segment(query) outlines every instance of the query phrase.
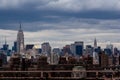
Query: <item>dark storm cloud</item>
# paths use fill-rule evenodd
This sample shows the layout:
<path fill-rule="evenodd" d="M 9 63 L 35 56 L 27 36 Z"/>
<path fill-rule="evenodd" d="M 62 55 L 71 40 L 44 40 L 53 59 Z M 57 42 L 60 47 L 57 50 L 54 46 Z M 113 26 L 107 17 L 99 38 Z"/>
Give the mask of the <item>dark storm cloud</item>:
<path fill-rule="evenodd" d="M 97 0 L 60 0 L 25 0 L 1 0 L 0 3 L 0 28 L 2 29 L 6 29 L 17 30 L 19 26 L 19 21 L 21 21 L 23 25 L 24 30 L 29 31 L 34 31 L 50 29 L 60 29 L 85 28 L 98 28 L 98 29 L 102 28 L 115 29 L 119 29 L 120 27 L 117 25 L 120 25 L 118 22 L 119 22 L 120 16 L 119 12 L 120 12 L 119 8 L 120 9 L 119 5 L 120 1 L 118 0 L 107 0 L 103 2 L 104 1 L 99 0 L 95 1 Z M 107 3 L 109 4 L 104 4 Z M 110 23 L 112 22 L 113 24 Z M 107 23 L 104 23 L 105 22 Z"/>
<path fill-rule="evenodd" d="M 120 38 L 119 32 L 120 26 L 120 0 L 0 0 L 0 33 L 1 31 L 0 37 L 6 36 L 7 38 L 8 43 L 12 46 L 14 41 L 16 40 L 17 32 L 17 31 L 19 27 L 19 23 L 21 20 L 22 24 L 22 27 L 24 31 L 25 39 L 25 43 L 28 44 L 34 43 L 38 44 L 40 42 L 50 41 L 51 45 L 55 47 L 62 47 L 66 44 L 71 44 L 71 41 L 79 40 L 83 40 L 85 42 L 93 44 L 93 39 L 96 37 L 102 44 L 101 46 L 106 45 L 106 41 L 112 41 L 116 43 L 115 45 L 118 45 L 120 48 L 120 42 L 119 44 Z"/>

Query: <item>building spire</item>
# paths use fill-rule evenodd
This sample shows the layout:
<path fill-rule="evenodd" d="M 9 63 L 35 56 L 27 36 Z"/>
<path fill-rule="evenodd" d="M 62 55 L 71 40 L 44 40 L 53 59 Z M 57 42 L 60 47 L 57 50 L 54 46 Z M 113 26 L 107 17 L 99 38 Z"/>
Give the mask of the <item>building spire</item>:
<path fill-rule="evenodd" d="M 22 28 L 22 24 L 20 20 L 19 25 L 19 27 L 18 32 L 23 32 Z"/>
<path fill-rule="evenodd" d="M 95 37 L 94 42 L 94 48 L 98 47 L 97 46 L 97 41 Z"/>
<path fill-rule="evenodd" d="M 22 28 L 21 25 L 21 21 L 20 24 L 19 30 L 23 29 Z"/>
<path fill-rule="evenodd" d="M 7 44 L 6 37 L 5 35 L 5 44 Z"/>

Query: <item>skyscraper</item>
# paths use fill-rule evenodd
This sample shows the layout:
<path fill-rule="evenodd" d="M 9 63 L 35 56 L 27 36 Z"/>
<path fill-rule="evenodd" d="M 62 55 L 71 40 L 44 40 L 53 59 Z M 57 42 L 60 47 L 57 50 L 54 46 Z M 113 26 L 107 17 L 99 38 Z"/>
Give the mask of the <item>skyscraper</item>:
<path fill-rule="evenodd" d="M 48 42 L 44 42 L 46 43 L 41 44 L 42 52 L 44 54 L 50 55 L 51 51 L 51 47 L 49 43 Z"/>
<path fill-rule="evenodd" d="M 50 58 L 50 64 L 58 64 L 59 60 L 59 54 L 55 53 L 51 53 Z"/>
<path fill-rule="evenodd" d="M 113 54 L 113 45 L 112 44 L 108 44 L 106 47 L 106 48 L 111 50 L 111 51 L 110 55 Z"/>
<path fill-rule="evenodd" d="M 65 56 L 66 53 L 71 54 L 70 45 L 65 45 L 67 46 L 63 47 L 63 53 Z"/>
<path fill-rule="evenodd" d="M 74 43 L 70 45 L 70 50 L 73 55 L 82 56 L 83 54 L 84 45 L 83 41 L 78 41 L 74 42 Z"/>
<path fill-rule="evenodd" d="M 13 44 L 12 50 L 15 52 L 17 52 L 17 41 L 14 41 L 14 46 Z"/>
<path fill-rule="evenodd" d="M 81 56 L 83 55 L 83 50 L 84 48 L 83 41 L 78 41 L 74 43 L 75 45 L 75 51 L 76 55 Z"/>
<path fill-rule="evenodd" d="M 61 55 L 60 52 L 61 54 L 61 50 L 58 48 L 53 48 L 53 53 L 57 53 L 57 54 Z"/>
<path fill-rule="evenodd" d="M 86 54 L 92 56 L 93 56 L 93 47 L 90 45 L 86 45 Z"/>
<path fill-rule="evenodd" d="M 72 54 L 75 55 L 76 54 L 75 51 L 75 44 L 71 44 L 70 49 Z"/>
<path fill-rule="evenodd" d="M 3 44 L 3 49 L 6 53 L 8 51 L 9 47 L 8 43 L 7 45 L 6 36 L 5 38 L 5 44 Z"/>
<path fill-rule="evenodd" d="M 20 23 L 20 27 L 18 31 L 17 38 L 17 53 L 22 54 L 24 53 L 24 36 L 22 28 L 21 30 L 21 25 Z"/>
<path fill-rule="evenodd" d="M 98 53 L 94 52 L 93 53 L 93 64 L 99 64 L 99 57 Z"/>

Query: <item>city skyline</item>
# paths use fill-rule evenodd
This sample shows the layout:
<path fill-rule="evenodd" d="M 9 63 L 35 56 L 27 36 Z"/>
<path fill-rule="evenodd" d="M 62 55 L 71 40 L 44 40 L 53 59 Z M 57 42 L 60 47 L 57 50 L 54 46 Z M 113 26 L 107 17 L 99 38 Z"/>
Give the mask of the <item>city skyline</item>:
<path fill-rule="evenodd" d="M 23 22 L 22 23 L 22 29 L 24 30 L 25 40 L 25 44 L 33 43 L 38 44 L 40 44 L 44 42 L 50 42 L 50 45 L 52 45 L 52 47 L 63 47 L 64 45 L 73 43 L 75 41 L 83 41 L 86 43 L 84 44 L 89 44 L 93 45 L 93 44 L 95 37 L 98 41 L 98 45 L 103 46 L 103 47 L 109 42 L 115 46 L 116 47 L 120 48 L 120 41 L 119 36 L 120 38 L 119 32 L 120 26 L 120 13 L 119 15 L 120 9 L 120 5 L 119 7 L 120 1 L 118 0 L 108 0 L 104 1 L 98 0 L 97 1 L 91 0 L 87 1 L 87 0 L 49 0 L 33 0 L 35 1 L 29 0 L 22 1 L 20 0 L 10 0 L 12 1 L 5 0 L 1 0 L 0 3 L 0 17 L 1 15 L 0 22 L 0 29 L 1 35 L 0 33 L 1 44 L 1 46 L 4 41 L 4 37 L 6 36 L 8 44 L 13 45 L 13 43 L 16 39 L 17 32 L 19 28 L 19 21 Z"/>
<path fill-rule="evenodd" d="M 78 40 L 74 41 L 76 40 L 70 41 L 61 41 L 63 40 L 59 41 L 52 41 L 48 40 L 40 42 L 38 41 L 29 42 L 25 42 L 24 46 L 31 44 L 34 44 L 37 48 L 41 48 L 41 45 L 44 43 L 50 43 L 51 47 L 54 48 L 58 48 L 62 49 L 63 47 L 67 45 L 71 45 L 73 43 L 77 41 L 83 41 L 84 43 L 84 50 L 88 44 L 89 45 L 90 45 L 94 47 L 95 45 L 95 44 L 94 40 L 98 41 L 95 43 L 99 44 L 96 46 L 99 47 L 99 46 L 103 49 L 107 47 L 107 45 L 113 45 L 114 49 L 115 47 L 119 49 L 120 48 L 118 43 L 113 43 L 109 41 L 105 42 L 106 43 L 102 42 L 100 42 L 97 38 L 96 40 L 96 36 L 94 39 L 88 42 L 85 41 L 81 39 L 82 40 Z M 17 41 L 17 39 L 16 39 L 12 42 L 11 43 L 11 44 L 9 42 L 6 38 L 6 36 L 2 36 L 0 46 L 1 44 L 1 47 L 5 44 L 11 45 L 9 46 L 10 50 L 11 49 L 15 41 Z M 14 38 L 12 37 L 17 38 L 17 34 L 16 36 L 11 37 Z M 58 45 L 58 44 L 62 44 L 63 45 Z M 53 45 L 57 45 L 57 47 L 55 46 Z M 16 31 L 15 30 L 15 32 L 16 32 Z M 14 32 L 14 34 L 15 34 L 15 33 Z M 25 41 L 26 41 L 26 40 L 25 39 Z M 117 45 L 118 45 L 118 46 L 117 47 Z"/>

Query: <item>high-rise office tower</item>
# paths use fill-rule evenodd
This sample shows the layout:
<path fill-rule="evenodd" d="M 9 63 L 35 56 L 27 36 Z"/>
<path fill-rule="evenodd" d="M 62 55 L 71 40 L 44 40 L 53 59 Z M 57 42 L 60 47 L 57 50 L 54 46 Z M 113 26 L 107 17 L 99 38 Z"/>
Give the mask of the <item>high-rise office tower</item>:
<path fill-rule="evenodd" d="M 109 56 L 113 55 L 112 54 L 112 50 L 108 48 L 105 48 L 104 50 L 105 54 L 107 54 Z"/>
<path fill-rule="evenodd" d="M 67 46 L 63 47 L 63 53 L 65 56 L 66 53 L 71 54 L 70 45 L 65 45 Z"/>
<path fill-rule="evenodd" d="M 74 43 L 75 45 L 75 51 L 76 55 L 80 56 L 84 55 L 83 54 L 84 45 L 82 41 L 79 41 Z"/>
<path fill-rule="evenodd" d="M 59 54 L 55 53 L 51 53 L 50 58 L 50 64 L 58 64 L 59 60 Z"/>
<path fill-rule="evenodd" d="M 15 52 L 17 52 L 17 41 L 14 41 L 14 46 L 13 44 L 12 50 Z"/>
<path fill-rule="evenodd" d="M 24 34 L 22 28 L 21 30 L 21 25 L 20 23 L 20 27 L 18 31 L 17 38 L 17 53 L 22 54 L 24 53 Z"/>
<path fill-rule="evenodd" d="M 93 55 L 93 47 L 90 45 L 86 45 L 86 55 L 94 56 Z"/>
<path fill-rule="evenodd" d="M 75 55 L 76 54 L 75 51 L 75 44 L 71 44 L 70 49 L 72 54 Z"/>
<path fill-rule="evenodd" d="M 44 54 L 50 55 L 51 51 L 51 47 L 49 43 L 48 42 L 44 42 L 46 43 L 41 44 L 42 52 Z"/>
<path fill-rule="evenodd" d="M 53 53 L 58 53 L 56 54 L 62 55 L 60 54 L 61 52 L 60 48 L 53 48 Z"/>
<path fill-rule="evenodd" d="M 109 62 L 108 64 L 109 58 L 108 60 L 108 55 L 103 52 L 102 51 L 99 55 L 99 63 L 101 67 L 105 67 L 108 66 Z"/>
<path fill-rule="evenodd" d="M 93 64 L 99 64 L 99 57 L 98 53 L 94 52 L 93 53 Z"/>
<path fill-rule="evenodd" d="M 5 38 L 5 44 L 3 44 L 3 49 L 6 53 L 9 49 L 9 45 L 7 44 L 6 37 Z"/>
<path fill-rule="evenodd" d="M 109 55 L 113 54 L 113 45 L 112 44 L 108 44 L 106 47 L 106 48 L 111 50 L 111 54 Z"/>
<path fill-rule="evenodd" d="M 70 50 L 72 54 L 76 56 L 77 55 L 78 56 L 82 56 L 83 54 L 84 45 L 83 41 L 78 41 L 74 42 L 74 43 L 70 45 Z"/>

